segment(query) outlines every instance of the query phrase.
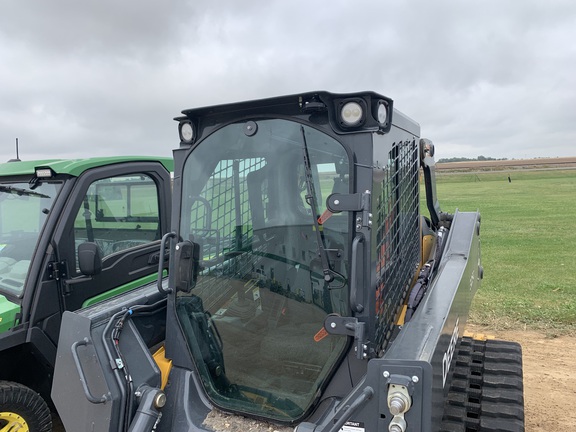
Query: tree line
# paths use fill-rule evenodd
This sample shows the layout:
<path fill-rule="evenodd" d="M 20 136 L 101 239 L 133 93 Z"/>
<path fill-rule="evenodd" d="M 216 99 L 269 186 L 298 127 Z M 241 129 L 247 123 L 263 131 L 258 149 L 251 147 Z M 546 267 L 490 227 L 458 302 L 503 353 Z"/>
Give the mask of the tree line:
<path fill-rule="evenodd" d="M 481 155 L 476 158 L 457 157 L 449 158 L 442 158 L 437 161 L 439 163 L 462 162 L 481 161 L 490 161 L 503 160 L 507 160 L 507 158 L 498 158 L 486 157 Z"/>

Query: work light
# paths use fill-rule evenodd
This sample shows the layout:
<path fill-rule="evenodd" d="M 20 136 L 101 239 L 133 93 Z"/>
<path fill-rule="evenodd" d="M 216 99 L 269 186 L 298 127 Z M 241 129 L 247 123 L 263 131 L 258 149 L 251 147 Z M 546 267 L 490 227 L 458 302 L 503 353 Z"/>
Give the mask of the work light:
<path fill-rule="evenodd" d="M 186 143 L 190 143 L 193 141 L 194 137 L 194 130 L 193 126 L 190 122 L 186 121 L 179 123 L 179 132 L 181 141 Z"/>
<path fill-rule="evenodd" d="M 356 126 L 360 124 L 363 118 L 364 114 L 362 106 L 358 102 L 354 101 L 351 101 L 344 104 L 341 110 L 340 114 L 341 120 L 344 126 L 351 127 Z"/>
<path fill-rule="evenodd" d="M 53 177 L 54 173 L 51 168 L 36 168 L 35 171 L 35 177 L 40 178 L 49 178 Z"/>
<path fill-rule="evenodd" d="M 385 124 L 386 122 L 388 111 L 386 106 L 381 100 L 378 105 L 377 112 L 377 121 L 381 124 Z"/>

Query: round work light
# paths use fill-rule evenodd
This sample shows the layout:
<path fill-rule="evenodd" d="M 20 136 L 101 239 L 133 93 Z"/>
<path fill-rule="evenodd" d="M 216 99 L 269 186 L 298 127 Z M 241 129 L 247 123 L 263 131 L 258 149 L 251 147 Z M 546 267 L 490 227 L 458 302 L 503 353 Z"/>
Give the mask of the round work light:
<path fill-rule="evenodd" d="M 192 124 L 189 122 L 182 122 L 179 127 L 180 131 L 180 135 L 181 141 L 188 143 L 192 142 L 192 141 L 194 137 L 194 130 Z"/>
<path fill-rule="evenodd" d="M 377 115 L 377 119 L 380 124 L 384 124 L 386 123 L 387 115 L 387 108 L 385 104 L 381 102 L 378 104 Z"/>
<path fill-rule="evenodd" d="M 343 125 L 350 127 L 358 125 L 361 121 L 363 117 L 363 110 L 360 104 L 356 102 L 352 101 L 344 104 L 341 110 L 340 115 Z"/>

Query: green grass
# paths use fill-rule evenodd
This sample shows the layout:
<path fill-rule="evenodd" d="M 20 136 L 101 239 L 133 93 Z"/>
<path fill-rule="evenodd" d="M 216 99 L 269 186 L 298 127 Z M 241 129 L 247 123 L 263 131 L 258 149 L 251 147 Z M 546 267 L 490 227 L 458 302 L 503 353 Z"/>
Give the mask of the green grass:
<path fill-rule="evenodd" d="M 471 322 L 496 328 L 524 328 L 543 329 L 552 333 L 576 333 L 576 170 L 570 171 L 541 171 L 511 172 L 512 182 L 507 181 L 508 172 L 438 176 L 437 191 L 443 211 L 453 212 L 456 207 L 463 211 L 480 210 L 482 217 L 482 257 L 485 274 L 482 285 L 475 298 L 471 315 Z"/>

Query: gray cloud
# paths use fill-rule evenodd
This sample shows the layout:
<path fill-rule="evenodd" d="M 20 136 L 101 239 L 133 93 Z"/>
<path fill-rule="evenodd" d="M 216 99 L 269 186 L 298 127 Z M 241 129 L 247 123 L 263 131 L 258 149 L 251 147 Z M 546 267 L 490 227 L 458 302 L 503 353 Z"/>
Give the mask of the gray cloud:
<path fill-rule="evenodd" d="M 524 157 L 574 155 L 576 99 L 576 49 L 572 46 L 576 30 L 576 3 L 558 0 L 544 4 L 534 0 L 515 2 L 444 0 L 429 2 L 418 0 L 390 3 L 371 1 L 344 2 L 266 1 L 192 1 L 138 2 L 133 0 L 88 2 L 57 0 L 49 2 L 4 1 L 0 23 L 0 161 L 13 157 L 14 139 L 20 138 L 22 158 L 85 157 L 94 155 L 141 154 L 169 155 L 177 140 L 174 118 L 184 108 L 319 89 L 341 92 L 371 89 L 393 97 L 398 108 L 421 123 L 424 135 L 436 141 L 439 157 L 462 156 Z"/>

